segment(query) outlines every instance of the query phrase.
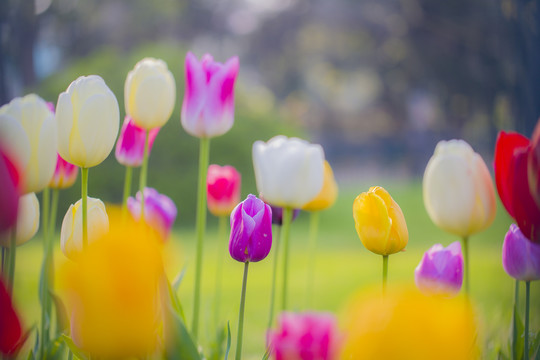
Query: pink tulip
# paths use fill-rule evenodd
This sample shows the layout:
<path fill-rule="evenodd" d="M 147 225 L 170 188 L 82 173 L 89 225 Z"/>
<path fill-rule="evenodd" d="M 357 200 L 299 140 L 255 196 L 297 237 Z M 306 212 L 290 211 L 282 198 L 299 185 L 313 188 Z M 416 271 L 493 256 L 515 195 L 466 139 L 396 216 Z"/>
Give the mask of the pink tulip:
<path fill-rule="evenodd" d="M 208 208 L 211 213 L 216 216 L 222 216 L 229 215 L 231 212 L 240 201 L 241 175 L 234 167 L 228 165 L 223 167 L 213 164 L 208 167 L 207 182 L 207 198 Z"/>
<path fill-rule="evenodd" d="M 144 218 L 147 223 L 158 231 L 165 241 L 168 237 L 177 215 L 177 209 L 173 201 L 165 195 L 158 193 L 158 191 L 152 188 L 144 188 Z M 128 208 L 134 219 L 139 220 L 141 217 L 141 202 L 142 198 L 140 190 L 136 195 L 136 198 L 130 197 L 128 198 L 127 203 Z"/>
<path fill-rule="evenodd" d="M 0 228 L 0 234 L 8 230 L 16 224 L 19 200 L 19 177 L 15 166 L 2 150 L 0 150 Z"/>
<path fill-rule="evenodd" d="M 224 134 L 232 127 L 234 120 L 234 86 L 239 68 L 239 62 L 238 57 L 232 57 L 224 65 L 214 61 L 212 56 L 208 54 L 204 55 L 200 61 L 189 51 L 185 61 L 185 78 L 186 84 L 181 116 L 181 124 L 190 135 L 202 138 L 210 138 Z"/>
<path fill-rule="evenodd" d="M 78 171 L 78 167 L 64 160 L 58 153 L 57 157 L 57 161 L 55 171 L 51 180 L 48 187 L 55 189 L 64 189 L 72 186 L 77 178 Z"/>
<path fill-rule="evenodd" d="M 278 321 L 278 329 L 270 333 L 270 344 L 275 360 L 328 360 L 337 359 L 338 336 L 338 331 L 335 318 L 331 314 L 323 313 L 299 313 L 299 314 L 283 312 Z"/>
<path fill-rule="evenodd" d="M 143 159 L 145 143 L 145 134 L 146 130 L 136 125 L 131 117 L 126 116 L 123 124 L 119 138 L 117 142 L 115 153 L 116 158 L 119 163 L 125 166 L 137 167 L 141 166 Z M 148 134 L 148 152 L 150 153 L 152 146 L 160 128 L 157 127 L 150 130 Z"/>

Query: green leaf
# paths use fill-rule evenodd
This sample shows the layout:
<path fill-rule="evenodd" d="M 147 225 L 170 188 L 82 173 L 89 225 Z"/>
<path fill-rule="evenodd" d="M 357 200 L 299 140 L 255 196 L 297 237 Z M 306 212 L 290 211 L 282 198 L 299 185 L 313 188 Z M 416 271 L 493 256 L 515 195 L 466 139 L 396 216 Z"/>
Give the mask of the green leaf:
<path fill-rule="evenodd" d="M 267 348 L 267 349 L 262 359 L 263 360 L 267 360 L 269 357 L 271 353 L 271 348 Z"/>
<path fill-rule="evenodd" d="M 215 338 L 210 345 L 210 353 L 207 360 L 221 360 L 223 356 L 224 352 L 224 347 L 226 339 L 226 330 L 224 325 L 218 327 Z"/>
<path fill-rule="evenodd" d="M 62 339 L 62 334 L 55 339 L 47 344 L 46 352 L 46 356 L 47 360 L 60 360 L 64 358 L 63 353 L 64 355 L 63 348 L 64 350 L 63 344 L 64 346 L 64 343 Z"/>
<path fill-rule="evenodd" d="M 186 321 L 182 305 L 175 291 L 168 280 L 169 279 L 166 279 L 170 302 L 175 312 L 180 316 L 184 323 L 186 322 Z"/>
<path fill-rule="evenodd" d="M 27 357 L 27 360 L 33 360 L 34 358 L 33 350 L 31 349 Z"/>
<path fill-rule="evenodd" d="M 186 328 L 184 323 L 176 311 L 171 304 L 167 304 L 166 316 L 164 320 L 165 328 L 165 345 L 164 358 L 175 360 L 201 360 L 201 357 L 197 349 L 197 347 Z"/>
<path fill-rule="evenodd" d="M 228 321 L 227 324 L 227 346 L 226 348 L 224 360 L 227 360 L 228 358 L 229 353 L 231 346 L 231 338 L 230 325 Z"/>
<path fill-rule="evenodd" d="M 82 360 L 89 360 L 90 358 L 89 356 L 76 346 L 70 337 L 62 333 L 61 338 L 71 351 L 73 355 Z"/>
<path fill-rule="evenodd" d="M 177 275 L 172 284 L 172 288 L 174 289 L 175 293 L 177 292 L 182 281 L 184 277 L 187 268 L 185 265 L 184 267 L 178 275 Z"/>
<path fill-rule="evenodd" d="M 61 334 L 69 332 L 69 318 L 67 314 L 66 308 L 62 300 L 53 292 L 49 290 L 49 294 L 54 304 L 56 315 L 56 323 L 57 321 L 56 328 L 57 336 L 59 339 Z"/>
<path fill-rule="evenodd" d="M 514 305 L 513 327 L 513 331 L 515 331 L 517 335 L 516 339 L 516 343 L 511 348 L 510 354 L 512 355 L 511 358 L 514 358 L 514 352 L 513 354 L 514 347 L 516 352 L 517 358 L 519 360 L 523 359 L 524 347 L 524 324 L 518 312 L 517 305 Z"/>

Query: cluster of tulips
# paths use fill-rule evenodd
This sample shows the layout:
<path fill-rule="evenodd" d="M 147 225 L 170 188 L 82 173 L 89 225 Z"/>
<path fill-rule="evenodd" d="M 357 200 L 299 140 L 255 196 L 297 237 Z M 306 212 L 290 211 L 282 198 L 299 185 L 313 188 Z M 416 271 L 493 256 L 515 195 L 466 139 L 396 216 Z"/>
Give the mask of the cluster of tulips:
<path fill-rule="evenodd" d="M 35 235 L 41 222 L 43 254 L 39 293 L 42 314 L 31 353 L 18 355 L 36 359 L 79 358 L 107 358 L 228 359 L 231 339 L 236 338 L 235 358 L 242 359 L 244 313 L 249 264 L 264 260 L 274 249 L 269 316 L 264 358 L 285 359 L 471 359 L 479 357 L 474 313 L 469 300 L 468 238 L 489 226 L 494 219 L 496 202 L 491 175 L 482 158 L 463 140 L 440 141 L 426 169 L 423 183 L 425 207 L 435 225 L 463 239 L 446 247 L 436 244 L 426 251 L 415 271 L 416 288 L 387 286 L 389 256 L 403 251 L 409 239 L 405 215 L 386 189 L 376 185 L 353 200 L 353 218 L 359 238 L 369 251 L 382 256 L 382 291 L 378 288 L 361 294 L 348 306 L 346 322 L 340 326 L 332 313 L 290 312 L 288 300 L 290 224 L 301 209 L 310 212 L 310 260 L 315 257 L 319 213 L 333 205 L 339 193 L 330 164 L 326 161 L 322 146 L 300 139 L 281 136 L 253 143 L 253 163 L 258 193 L 240 201 L 241 176 L 233 166 L 209 165 L 210 139 L 225 134 L 234 124 L 234 87 L 240 63 L 235 56 L 222 65 L 206 54 L 200 61 L 189 52 L 185 60 L 185 88 L 180 121 L 186 132 L 200 139 L 196 218 L 196 246 L 193 299 L 190 328 L 177 292 L 183 273 L 171 283 L 163 271 L 162 246 L 169 237 L 178 210 L 172 200 L 146 184 L 149 155 L 160 128 L 170 119 L 176 99 L 175 80 L 164 61 L 150 58 L 142 59 L 127 76 L 124 95 L 126 116 L 118 138 L 120 110 L 115 96 L 99 76 L 78 77 L 59 97 L 55 108 L 34 94 L 18 98 L 0 108 L 0 244 L 2 248 L 2 277 L 0 281 L 0 353 L 8 358 L 17 356 L 29 334 L 22 326 L 14 305 L 16 249 Z M 529 348 L 528 333 L 530 281 L 540 279 L 540 124 L 530 140 L 518 134 L 500 132 L 495 153 L 495 177 L 499 195 L 509 214 L 516 220 L 506 235 L 502 254 L 505 271 L 516 279 L 512 359 L 526 358 L 539 350 Z M 207 209 L 219 219 L 221 238 L 229 232 L 229 255 L 244 265 L 238 324 L 234 337 L 223 325 L 220 338 L 228 341 L 206 351 L 199 336 L 202 274 Z M 115 143 L 117 161 L 126 167 L 122 206 L 106 205 L 100 199 L 88 197 L 88 169 L 98 165 L 111 153 Z M 73 184 L 81 168 L 81 199 L 69 207 L 63 219 L 60 235 L 60 246 L 68 260 L 63 268 L 55 270 L 53 257 L 58 191 Z M 517 329 L 519 281 L 526 281 L 525 329 L 522 337 Z M 214 312 L 218 328 L 223 255 L 218 252 Z M 139 192 L 130 197 L 133 167 L 140 167 Z M 281 303 L 276 305 L 277 267 L 281 258 Z M 307 283 L 312 283 L 314 262 L 310 261 Z M 41 215 L 35 193 L 43 190 Z M 63 289 L 56 288 L 54 278 L 62 278 Z M 457 297 L 464 281 L 465 294 Z M 280 311 L 275 328 L 275 308 Z M 523 337 L 524 347 L 516 346 Z"/>

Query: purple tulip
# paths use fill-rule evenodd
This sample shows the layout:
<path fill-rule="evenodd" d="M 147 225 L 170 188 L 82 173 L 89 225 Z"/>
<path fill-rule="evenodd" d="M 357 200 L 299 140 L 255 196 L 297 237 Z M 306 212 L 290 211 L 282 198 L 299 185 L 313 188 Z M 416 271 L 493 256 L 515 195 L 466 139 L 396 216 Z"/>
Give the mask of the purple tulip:
<path fill-rule="evenodd" d="M 228 131 L 232 126 L 234 121 L 234 86 L 239 68 L 239 62 L 238 57 L 232 57 L 224 65 L 214 61 L 212 56 L 208 54 L 204 55 L 200 61 L 189 51 L 185 61 L 185 92 L 182 106 L 181 119 L 182 126 L 189 134 L 201 138 L 209 138 L 221 135 Z"/>
<path fill-rule="evenodd" d="M 462 286 L 463 278 L 463 256 L 461 250 L 461 246 L 459 242 L 455 242 L 444 248 L 441 244 L 437 244 L 431 247 L 424 255 L 422 260 L 415 270 L 415 282 L 420 291 L 426 294 L 434 295 L 435 294 L 453 296 L 457 294 Z"/>
<path fill-rule="evenodd" d="M 272 243 L 272 234 L 271 223 L 272 211 L 269 205 L 266 204 L 251 193 L 246 199 L 235 207 L 231 214 L 231 230 L 229 246 L 229 250 L 231 257 L 240 262 L 257 262 L 265 258 L 270 251 Z"/>
<path fill-rule="evenodd" d="M 516 224 L 512 224 L 505 236 L 502 252 L 502 260 L 504 269 L 509 275 L 517 280 L 526 281 L 540 280 L 540 244 L 536 244 L 527 239 Z"/>
<path fill-rule="evenodd" d="M 131 117 L 126 116 L 116 145 L 115 156 L 119 163 L 125 166 L 138 167 L 142 165 L 144 153 L 146 130 L 136 125 Z M 157 127 L 152 129 L 148 133 L 148 139 L 149 145 L 148 150 L 149 154 L 160 128 Z"/>
<path fill-rule="evenodd" d="M 164 241 L 168 238 L 171 229 L 177 215 L 177 209 L 173 201 L 165 195 L 159 193 L 155 189 L 146 187 L 144 190 L 144 207 L 145 219 L 148 224 L 160 232 Z M 128 208 L 133 217 L 137 220 L 139 220 L 141 216 L 141 194 L 139 190 L 136 195 L 136 199 L 132 197 L 128 197 L 127 204 Z"/>
<path fill-rule="evenodd" d="M 278 225 L 281 226 L 283 222 L 283 208 L 281 207 L 274 206 L 270 204 L 269 204 L 271 208 L 272 212 L 272 224 Z M 291 221 L 293 221 L 297 217 L 300 212 L 300 209 L 293 209 L 293 212 Z"/>

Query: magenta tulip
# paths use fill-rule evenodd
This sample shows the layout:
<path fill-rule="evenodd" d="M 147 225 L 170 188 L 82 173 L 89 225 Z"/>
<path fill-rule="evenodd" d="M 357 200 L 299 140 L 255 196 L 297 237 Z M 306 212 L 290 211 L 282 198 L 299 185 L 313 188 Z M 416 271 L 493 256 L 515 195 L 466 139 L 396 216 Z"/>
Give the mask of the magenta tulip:
<path fill-rule="evenodd" d="M 19 191 L 18 186 L 19 182 L 18 177 L 18 173 L 15 166 L 3 151 L 0 150 L 0 230 L 0 234 L 8 230 L 16 224 L 19 201 Z"/>
<path fill-rule="evenodd" d="M 158 191 L 152 188 L 144 188 L 144 216 L 145 220 L 149 225 L 158 230 L 164 241 L 168 238 L 173 224 L 177 215 L 177 209 L 173 201 L 165 195 L 158 193 Z M 136 195 L 137 198 L 129 197 L 127 203 L 128 208 L 133 217 L 138 221 L 141 217 L 141 202 L 142 198 L 140 190 Z"/>
<path fill-rule="evenodd" d="M 300 313 L 298 314 L 285 312 L 279 317 L 278 324 L 278 329 L 270 333 L 270 346 L 275 359 L 280 360 L 328 360 L 337 359 L 338 338 L 339 338 L 336 320 L 331 314 L 323 313 Z"/>
<path fill-rule="evenodd" d="M 433 295 L 441 295 L 454 296 L 460 291 L 463 280 L 463 256 L 461 250 L 461 246 L 459 242 L 455 242 L 444 248 L 441 244 L 437 244 L 431 247 L 424 255 L 420 263 L 415 270 L 415 282 L 420 291 L 426 294 Z"/>
<path fill-rule="evenodd" d="M 221 166 L 213 164 L 208 167 L 207 182 L 207 202 L 209 211 L 216 216 L 222 216 L 229 215 L 234 208 L 240 201 L 241 175 L 233 166 Z"/>
<path fill-rule="evenodd" d="M 55 189 L 64 189 L 72 186 L 77 178 L 79 168 L 77 166 L 70 163 L 65 160 L 58 154 L 57 159 L 56 168 L 50 183 L 49 182 L 49 187 Z"/>
<path fill-rule="evenodd" d="M 208 54 L 204 55 L 200 61 L 189 51 L 185 61 L 185 77 L 186 83 L 181 115 L 181 123 L 185 130 L 193 136 L 201 138 L 210 138 L 224 134 L 232 127 L 234 120 L 234 86 L 239 68 L 239 62 L 238 57 L 232 57 L 224 65 L 214 61 L 212 56 Z"/>
<path fill-rule="evenodd" d="M 512 277 L 517 280 L 528 281 L 540 280 L 540 244 L 533 243 L 527 239 L 517 225 L 512 224 L 504 239 L 502 254 L 502 259 L 504 270 Z"/>
<path fill-rule="evenodd" d="M 245 200 L 237 205 L 231 214 L 231 230 L 229 246 L 229 250 L 231 257 L 240 262 L 257 262 L 264 259 L 270 251 L 272 243 L 272 237 L 271 222 L 272 214 L 270 206 L 266 204 L 255 196 L 251 194 Z"/>
<path fill-rule="evenodd" d="M 116 158 L 119 163 L 125 166 L 138 167 L 142 165 L 144 153 L 145 141 L 145 136 L 146 130 L 136 125 L 131 117 L 126 116 L 117 143 L 115 153 Z M 150 153 L 152 147 L 155 139 L 160 129 L 159 127 L 151 129 L 148 133 L 148 152 Z"/>

